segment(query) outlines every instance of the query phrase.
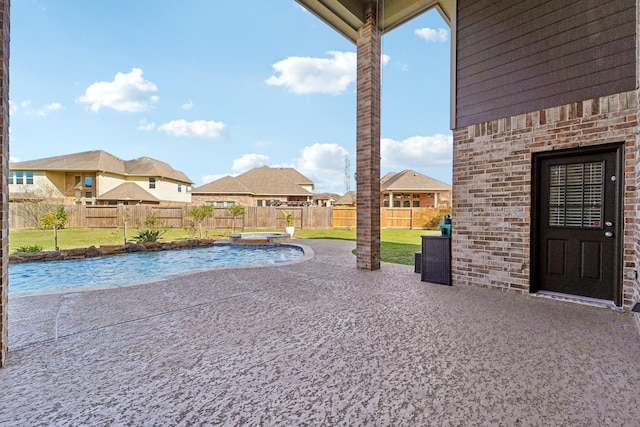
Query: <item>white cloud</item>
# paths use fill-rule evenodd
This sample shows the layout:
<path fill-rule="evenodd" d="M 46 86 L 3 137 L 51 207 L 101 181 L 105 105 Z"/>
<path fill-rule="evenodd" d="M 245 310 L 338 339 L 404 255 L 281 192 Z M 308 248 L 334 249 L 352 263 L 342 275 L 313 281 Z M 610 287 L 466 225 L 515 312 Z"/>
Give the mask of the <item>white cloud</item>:
<path fill-rule="evenodd" d="M 47 117 L 50 113 L 63 110 L 64 108 L 60 103 L 56 102 L 45 105 L 43 107 L 35 109 L 27 108 L 31 105 L 31 101 L 24 101 L 18 105 L 17 103 L 10 102 L 10 112 L 14 114 L 18 112 L 19 109 L 25 109 L 25 113 L 30 116 L 39 117 Z"/>
<path fill-rule="evenodd" d="M 153 121 L 149 122 L 145 119 L 141 119 L 139 123 L 138 130 L 146 131 L 150 131 L 154 129 L 155 129 L 155 124 Z"/>
<path fill-rule="evenodd" d="M 315 185 L 315 191 L 322 191 L 341 192 L 344 187 L 345 156 L 348 156 L 348 151 L 337 144 L 323 144 L 317 143 L 310 146 L 304 147 L 301 152 L 301 157 L 295 161 L 295 168 L 303 174 L 314 181 Z"/>
<path fill-rule="evenodd" d="M 14 162 L 19 162 L 21 161 L 20 158 L 14 156 L 10 156 L 9 161 L 13 163 Z"/>
<path fill-rule="evenodd" d="M 269 162 L 269 157 L 265 155 L 259 154 L 245 154 L 238 159 L 234 160 L 232 167 L 232 170 L 241 173 L 256 167 L 267 165 Z"/>
<path fill-rule="evenodd" d="M 192 100 L 190 98 L 189 101 L 186 103 L 182 105 L 182 109 L 189 111 L 192 109 L 194 104 Z"/>
<path fill-rule="evenodd" d="M 277 86 L 286 86 L 290 92 L 297 94 L 309 94 L 316 93 L 338 95 L 344 93 L 350 85 L 356 81 L 356 74 L 357 58 L 355 52 L 347 52 L 329 51 L 330 58 L 290 57 L 271 65 L 276 73 L 266 80 L 266 84 Z"/>
<path fill-rule="evenodd" d="M 223 137 L 226 132 L 226 125 L 222 122 L 199 120 L 191 122 L 182 119 L 180 120 L 174 120 L 159 126 L 158 130 L 173 136 L 181 136 L 205 138 L 210 138 L 214 139 Z"/>
<path fill-rule="evenodd" d="M 134 68 L 127 74 L 119 72 L 115 75 L 114 80 L 110 82 L 98 82 L 94 83 L 87 88 L 84 96 L 78 97 L 78 102 L 91 104 L 91 110 L 97 112 L 103 107 L 111 108 L 118 111 L 131 112 L 140 112 L 148 110 L 152 104 L 158 101 L 159 97 L 152 94 L 158 91 L 156 84 L 142 78 L 143 71 L 139 68 Z"/>
<path fill-rule="evenodd" d="M 431 136 L 414 136 L 401 141 L 397 141 L 385 138 L 381 140 L 381 163 L 383 168 L 392 169 L 416 169 L 431 166 L 447 166 L 452 164 L 452 155 L 453 139 L 451 135 L 438 134 Z"/>
<path fill-rule="evenodd" d="M 446 29 L 442 28 L 434 29 L 426 27 L 424 28 L 417 29 L 413 32 L 421 38 L 429 42 L 446 42 L 448 38 L 448 33 Z"/>

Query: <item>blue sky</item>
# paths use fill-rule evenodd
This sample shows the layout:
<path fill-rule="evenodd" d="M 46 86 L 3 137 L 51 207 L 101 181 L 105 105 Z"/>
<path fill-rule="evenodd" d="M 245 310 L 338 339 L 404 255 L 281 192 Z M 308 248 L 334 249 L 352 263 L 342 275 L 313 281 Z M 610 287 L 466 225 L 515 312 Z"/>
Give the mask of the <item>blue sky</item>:
<path fill-rule="evenodd" d="M 188 175 L 196 187 L 224 175 L 236 175 L 259 165 L 295 167 L 316 183 L 316 192 L 345 193 L 345 156 L 350 160 L 350 188 L 355 190 L 356 146 L 356 46 L 292 0 L 247 1 L 197 0 L 11 0 L 10 101 L 10 156 L 14 162 L 98 149 L 102 149 L 125 160 L 147 156 L 166 162 Z M 435 9 L 384 35 L 382 43 L 384 57 L 382 91 L 382 173 L 411 169 L 451 184 L 450 77 L 450 30 Z"/>

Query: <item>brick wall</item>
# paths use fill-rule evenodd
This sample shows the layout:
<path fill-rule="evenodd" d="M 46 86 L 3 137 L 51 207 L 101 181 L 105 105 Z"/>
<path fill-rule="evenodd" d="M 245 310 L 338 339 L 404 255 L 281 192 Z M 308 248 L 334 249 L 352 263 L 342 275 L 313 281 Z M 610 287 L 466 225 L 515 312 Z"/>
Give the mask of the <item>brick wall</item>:
<path fill-rule="evenodd" d="M 531 178 L 533 153 L 625 141 L 624 247 L 623 292 L 624 305 L 628 307 L 634 298 L 640 297 L 640 290 L 634 275 L 639 266 L 637 189 L 639 184 L 638 147 L 637 135 L 638 93 L 633 91 L 561 106 L 478 124 L 454 130 L 453 177 L 453 284 L 458 285 L 473 285 L 527 293 L 530 287 Z"/>

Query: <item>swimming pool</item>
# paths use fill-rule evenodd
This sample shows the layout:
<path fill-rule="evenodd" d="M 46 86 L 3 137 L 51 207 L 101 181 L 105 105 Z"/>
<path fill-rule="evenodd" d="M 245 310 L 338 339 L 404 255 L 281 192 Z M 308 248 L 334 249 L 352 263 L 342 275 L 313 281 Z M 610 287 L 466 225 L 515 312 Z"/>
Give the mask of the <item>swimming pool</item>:
<path fill-rule="evenodd" d="M 17 294 L 29 292 L 79 289 L 106 286 L 116 286 L 156 279 L 172 275 L 196 270 L 229 267 L 273 265 L 301 259 L 305 252 L 300 246 L 286 245 L 256 246 L 241 246 L 226 244 L 217 244 L 209 247 L 167 251 L 151 251 L 73 260 L 9 264 L 9 294 Z"/>

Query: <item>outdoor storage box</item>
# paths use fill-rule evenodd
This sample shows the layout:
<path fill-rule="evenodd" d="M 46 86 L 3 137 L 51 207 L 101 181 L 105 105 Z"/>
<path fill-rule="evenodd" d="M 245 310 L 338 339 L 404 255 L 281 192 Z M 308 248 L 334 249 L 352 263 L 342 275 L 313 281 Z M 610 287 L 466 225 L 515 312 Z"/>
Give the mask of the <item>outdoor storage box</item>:
<path fill-rule="evenodd" d="M 451 237 L 439 235 L 423 235 L 422 240 L 421 269 L 421 281 L 446 285 L 451 285 Z"/>

